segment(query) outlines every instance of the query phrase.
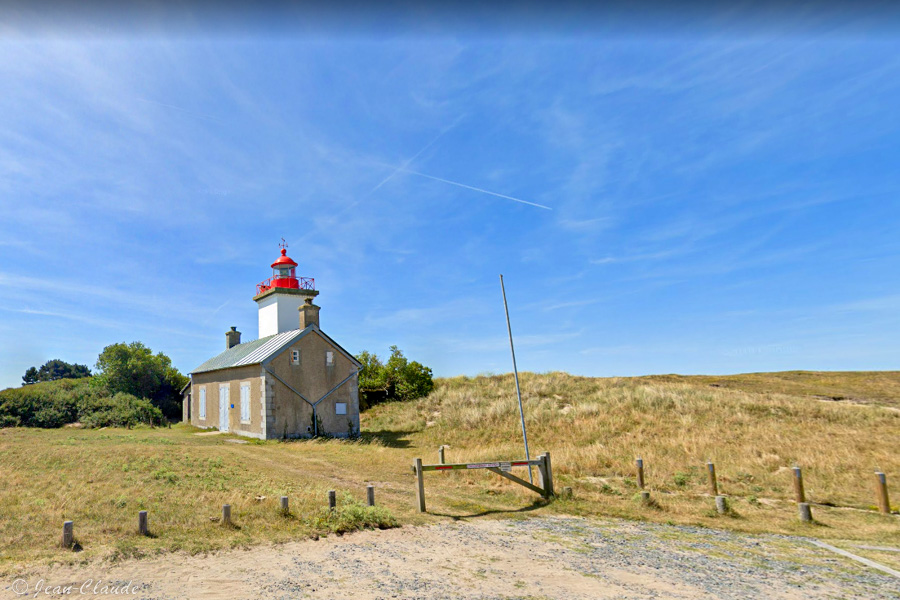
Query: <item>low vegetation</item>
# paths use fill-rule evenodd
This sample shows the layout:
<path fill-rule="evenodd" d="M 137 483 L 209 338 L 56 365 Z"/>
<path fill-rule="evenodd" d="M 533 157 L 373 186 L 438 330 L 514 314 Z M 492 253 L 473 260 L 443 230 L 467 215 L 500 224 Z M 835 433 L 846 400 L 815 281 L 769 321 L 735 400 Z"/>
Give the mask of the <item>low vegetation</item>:
<path fill-rule="evenodd" d="M 30 368 L 23 378 L 26 382 L 25 386 L 0 391 L 0 427 L 31 427 L 54 428 L 74 423 L 87 427 L 132 427 L 140 424 L 153 425 L 163 424 L 167 418 L 178 419 L 181 414 L 179 390 L 188 380 L 171 365 L 170 359 L 161 352 L 154 355 L 151 350 L 139 342 L 128 344 L 120 343 L 107 346 L 99 356 L 96 364 L 99 374 L 92 376 L 87 367 L 58 360 L 47 361 L 40 369 Z"/>
<path fill-rule="evenodd" d="M 652 378 L 584 378 L 556 372 L 543 375 L 527 373 L 520 377 L 532 452 L 552 450 L 556 473 L 584 490 L 608 496 L 630 497 L 634 492 L 634 458 L 643 457 L 650 487 L 661 492 L 701 494 L 707 488 L 705 466 L 708 459 L 716 463 L 722 489 L 729 495 L 784 500 L 790 498 L 790 466 L 802 465 L 813 502 L 864 509 L 873 506 L 874 470 L 900 474 L 900 458 L 895 450 L 900 428 L 900 412 L 893 406 L 898 400 L 868 398 L 869 404 L 822 400 L 817 389 L 807 397 L 709 386 L 706 382 L 683 378 L 676 384 Z M 474 459 L 522 455 L 522 441 L 512 375 L 442 380 L 434 393 L 419 402 L 376 409 L 367 423 L 372 426 L 419 432 L 425 445 L 449 444 L 455 454 Z M 900 372 L 882 376 L 900 386 Z M 766 388 L 762 381 L 754 381 L 755 389 Z"/>
<path fill-rule="evenodd" d="M 121 392 L 111 394 L 101 382 L 93 378 L 83 378 L 42 382 L 18 388 L 3 390 L 0 394 L 0 427 L 26 427 L 57 428 L 74 422 L 86 427 L 133 427 L 140 424 L 159 425 L 165 421 L 162 412 L 149 401 Z"/>
<path fill-rule="evenodd" d="M 660 378 L 592 379 L 559 373 L 521 374 L 531 453 L 551 451 L 557 488 L 571 486 L 574 497 L 546 502 L 523 488 L 482 470 L 426 473 L 427 515 L 415 512 L 413 458 L 437 463 L 438 446 L 445 445 L 448 462 L 514 459 L 523 455 L 514 384 L 510 375 L 437 380 L 434 391 L 421 400 L 383 403 L 362 414 L 362 436 L 357 440 L 258 441 L 205 433 L 189 427 L 88 430 L 7 428 L 0 430 L 0 547 L 0 572 L 20 571 L 23 563 L 139 555 L 180 550 L 194 552 L 406 523 L 427 523 L 435 520 L 556 513 L 620 517 L 749 531 L 797 534 L 883 546 L 900 545 L 899 518 L 876 513 L 873 470 L 885 470 L 897 505 L 900 461 L 896 451 L 900 422 L 897 400 L 884 390 L 900 384 L 900 373 L 871 375 L 886 382 L 875 392 L 845 384 L 855 402 L 822 399 L 832 395 L 807 378 L 803 395 L 787 395 L 767 386 L 778 384 L 779 374 L 754 378 L 747 392 L 736 382 Z M 816 524 L 799 523 L 791 496 L 790 466 L 802 465 Z M 730 513 L 718 516 L 706 488 L 704 465 L 710 458 L 716 463 L 721 491 L 729 496 Z M 75 535 L 83 551 L 76 554 L 55 548 L 64 518 L 75 520 Z M 636 456 L 643 456 L 652 505 L 639 502 L 633 465 Z M 138 510 L 149 510 L 151 537 L 136 536 Z M 224 503 L 232 504 L 233 528 L 215 522 Z M 363 506 L 366 484 L 375 485 L 377 510 Z M 290 496 L 291 514 L 283 517 L 277 509 L 279 495 Z M 338 512 L 327 511 L 327 490 L 338 490 Z"/>

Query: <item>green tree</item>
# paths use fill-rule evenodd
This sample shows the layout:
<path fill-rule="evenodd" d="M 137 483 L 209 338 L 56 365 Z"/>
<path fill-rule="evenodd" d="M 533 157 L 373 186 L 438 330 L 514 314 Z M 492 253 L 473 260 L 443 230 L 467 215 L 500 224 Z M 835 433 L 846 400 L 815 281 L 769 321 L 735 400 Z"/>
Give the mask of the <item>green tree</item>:
<path fill-rule="evenodd" d="M 140 342 L 132 342 L 131 344 L 119 343 L 108 346 L 99 355 L 96 366 L 100 373 L 98 377 L 112 395 L 120 392 L 140 398 L 148 399 L 168 417 L 173 418 L 181 414 L 179 392 L 189 379 L 172 366 L 170 358 L 161 352 L 154 355 L 150 349 Z"/>
<path fill-rule="evenodd" d="M 416 361 L 409 361 L 395 344 L 390 347 L 391 355 L 387 362 L 383 363 L 377 355 L 364 351 L 356 357 L 363 365 L 360 371 L 359 382 L 361 397 L 361 408 L 365 408 L 386 400 L 412 400 L 429 394 L 434 388 L 432 370 Z"/>
<path fill-rule="evenodd" d="M 383 363 L 378 356 L 367 351 L 362 351 L 356 358 L 362 365 L 359 374 L 359 388 L 365 390 L 387 390 L 387 372 Z"/>
<path fill-rule="evenodd" d="M 385 366 L 389 383 L 389 395 L 401 400 L 410 400 L 425 396 L 431 392 L 434 387 L 431 369 L 416 361 L 409 361 L 398 347 L 395 345 L 390 347 L 391 355 Z"/>
<path fill-rule="evenodd" d="M 25 385 L 36 383 L 38 382 L 38 370 L 33 366 L 28 368 L 23 376 L 23 381 Z"/>
<path fill-rule="evenodd" d="M 86 365 L 72 364 L 66 362 L 59 359 L 53 359 L 43 364 L 39 369 L 32 367 L 28 369 L 23 377 L 24 384 L 31 384 L 43 381 L 52 381 L 62 379 L 77 379 L 91 376 L 91 371 Z"/>

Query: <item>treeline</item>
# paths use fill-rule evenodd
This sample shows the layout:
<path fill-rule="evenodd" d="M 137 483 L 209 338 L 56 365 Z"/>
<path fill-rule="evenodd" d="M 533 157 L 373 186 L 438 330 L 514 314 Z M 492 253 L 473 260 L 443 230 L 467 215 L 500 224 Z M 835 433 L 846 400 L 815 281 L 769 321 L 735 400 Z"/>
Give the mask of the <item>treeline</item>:
<path fill-rule="evenodd" d="M 72 364 L 66 362 L 59 359 L 54 359 L 47 362 L 38 369 L 33 366 L 27 369 L 22 379 L 25 385 L 33 384 L 38 382 L 51 381 L 62 379 L 75 379 L 89 377 L 93 374 L 86 365 Z"/>
<path fill-rule="evenodd" d="M 434 388 L 432 370 L 416 361 L 409 361 L 396 345 L 390 347 L 391 355 L 385 363 L 376 354 L 364 351 L 355 357 L 363 364 L 359 375 L 360 411 L 382 402 L 400 400 L 411 400 L 428 395 Z"/>
<path fill-rule="evenodd" d="M 130 427 L 140 424 L 157 425 L 164 423 L 167 418 L 178 418 L 181 412 L 179 392 L 189 379 L 172 366 L 170 358 L 161 352 L 155 354 L 140 342 L 111 344 L 101 352 L 96 363 L 97 374 L 91 375 L 86 366 L 72 365 L 59 360 L 49 361 L 39 369 L 32 368 L 27 371 L 23 381 L 32 373 L 36 380 L 20 388 L 7 389 L 0 392 L 0 427 L 28 426 L 53 428 L 77 422 L 87 427 L 117 426 Z"/>

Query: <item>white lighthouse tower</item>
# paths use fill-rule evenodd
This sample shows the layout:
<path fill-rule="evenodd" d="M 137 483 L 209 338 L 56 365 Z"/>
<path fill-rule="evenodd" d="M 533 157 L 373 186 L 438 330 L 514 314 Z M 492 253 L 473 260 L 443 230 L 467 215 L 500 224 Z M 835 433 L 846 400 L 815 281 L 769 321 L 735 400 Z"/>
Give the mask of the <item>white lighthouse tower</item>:
<path fill-rule="evenodd" d="M 296 330 L 301 322 L 304 326 L 312 322 L 318 323 L 318 307 L 312 304 L 312 299 L 320 293 L 315 288 L 314 278 L 296 277 L 297 263 L 285 254 L 287 246 L 282 238 L 281 255 L 271 266 L 273 270 L 273 276 L 257 285 L 257 293 L 253 299 L 258 305 L 259 339 L 288 331 Z M 314 313 L 315 319 L 310 318 Z"/>

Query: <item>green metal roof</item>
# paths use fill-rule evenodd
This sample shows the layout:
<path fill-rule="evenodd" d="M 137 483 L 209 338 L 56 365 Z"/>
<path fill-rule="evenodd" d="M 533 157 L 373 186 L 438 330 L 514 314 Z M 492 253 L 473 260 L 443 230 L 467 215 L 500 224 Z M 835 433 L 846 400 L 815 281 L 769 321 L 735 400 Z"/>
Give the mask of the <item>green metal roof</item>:
<path fill-rule="evenodd" d="M 297 329 L 266 337 L 253 341 L 237 345 L 208 360 L 192 371 L 193 374 L 261 363 L 267 358 L 285 346 L 302 336 L 305 330 Z"/>
<path fill-rule="evenodd" d="M 311 332 L 315 332 L 331 345 L 345 356 L 358 368 L 362 366 L 356 358 L 323 332 L 314 323 L 305 329 L 298 329 L 262 338 L 235 346 L 208 360 L 193 370 L 190 374 L 194 374 L 262 363 L 283 349 Z"/>

